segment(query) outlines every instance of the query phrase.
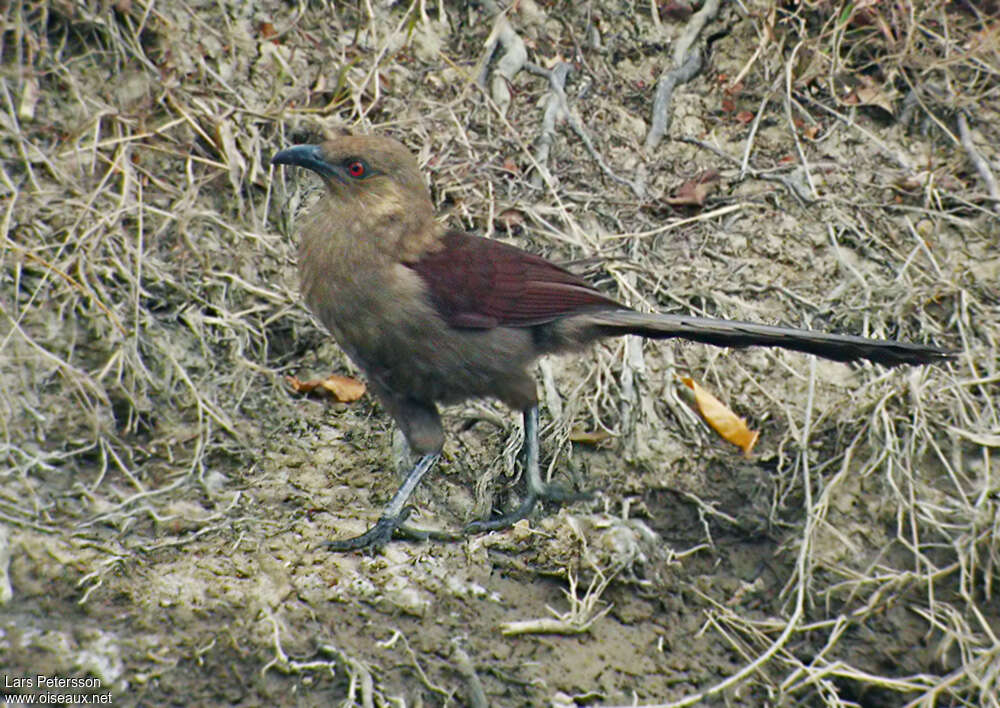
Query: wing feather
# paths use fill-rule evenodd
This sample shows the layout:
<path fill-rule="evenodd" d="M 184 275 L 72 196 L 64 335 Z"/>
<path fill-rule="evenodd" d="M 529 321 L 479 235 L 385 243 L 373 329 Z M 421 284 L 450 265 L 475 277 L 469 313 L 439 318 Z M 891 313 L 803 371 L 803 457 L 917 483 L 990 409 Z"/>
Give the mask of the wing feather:
<path fill-rule="evenodd" d="M 487 329 L 499 326 L 533 326 L 587 310 L 622 307 L 619 303 L 599 292 L 578 276 L 538 256 L 501 242 L 457 231 L 448 231 L 443 235 L 439 249 L 426 253 L 418 260 L 406 264 L 422 277 L 429 289 L 432 301 L 446 321 L 453 327 Z"/>

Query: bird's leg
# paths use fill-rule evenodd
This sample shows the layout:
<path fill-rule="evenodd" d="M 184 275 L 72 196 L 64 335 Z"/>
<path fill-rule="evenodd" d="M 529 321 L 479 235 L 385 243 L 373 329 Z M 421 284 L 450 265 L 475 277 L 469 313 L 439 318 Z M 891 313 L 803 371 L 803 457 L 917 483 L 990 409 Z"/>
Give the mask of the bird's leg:
<path fill-rule="evenodd" d="M 556 502 L 560 503 L 589 498 L 588 494 L 570 492 L 556 485 L 547 484 L 542 481 L 539 459 L 539 416 L 537 404 L 523 410 L 524 432 L 524 440 L 522 451 L 527 487 L 527 495 L 518 508 L 511 513 L 496 519 L 472 522 L 465 529 L 467 533 L 497 530 L 506 528 L 529 515 L 540 500 Z"/>
<path fill-rule="evenodd" d="M 359 536 L 341 540 L 325 542 L 324 547 L 336 551 L 347 551 L 365 549 L 377 549 L 385 545 L 397 531 L 409 538 L 423 539 L 430 537 L 430 533 L 404 527 L 403 523 L 412 511 L 412 507 L 407 505 L 408 500 L 425 474 L 430 470 L 440 457 L 439 452 L 422 456 L 410 471 L 374 526 Z"/>

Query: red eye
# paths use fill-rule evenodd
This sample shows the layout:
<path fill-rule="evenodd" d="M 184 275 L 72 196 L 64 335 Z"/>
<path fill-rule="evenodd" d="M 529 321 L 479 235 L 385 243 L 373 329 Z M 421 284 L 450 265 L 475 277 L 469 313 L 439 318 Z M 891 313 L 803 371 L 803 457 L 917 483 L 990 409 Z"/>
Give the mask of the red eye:
<path fill-rule="evenodd" d="M 353 161 L 346 167 L 350 175 L 355 178 L 359 178 L 364 176 L 366 172 L 366 168 L 363 162 L 359 161 Z"/>

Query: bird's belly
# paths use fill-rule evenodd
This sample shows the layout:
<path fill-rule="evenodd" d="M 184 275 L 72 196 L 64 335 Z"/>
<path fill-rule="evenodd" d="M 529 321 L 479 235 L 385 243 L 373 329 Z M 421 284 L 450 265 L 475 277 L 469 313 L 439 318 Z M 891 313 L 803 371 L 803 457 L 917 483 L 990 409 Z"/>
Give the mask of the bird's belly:
<path fill-rule="evenodd" d="M 342 348 L 377 387 L 387 394 L 398 395 L 430 403 L 454 403 L 471 398 L 494 397 L 517 409 L 530 405 L 535 401 L 534 384 L 526 369 L 537 356 L 531 332 L 528 328 L 459 329 L 448 326 L 425 299 L 391 295 L 385 290 L 373 288 L 364 292 L 340 293 L 338 297 L 322 299 L 326 303 L 337 303 L 335 307 L 321 305 L 313 308 Z"/>
<path fill-rule="evenodd" d="M 486 330 L 455 330 L 442 323 L 438 326 L 420 327 L 420 332 L 395 331 L 382 333 L 375 344 L 357 352 L 356 361 L 374 381 L 388 390 L 422 401 L 440 403 L 455 403 L 469 398 L 484 397 L 498 398 L 515 407 L 522 407 L 530 402 L 524 400 L 525 378 L 533 395 L 534 385 L 525 369 L 534 357 L 530 333 L 525 329 L 497 328 Z"/>

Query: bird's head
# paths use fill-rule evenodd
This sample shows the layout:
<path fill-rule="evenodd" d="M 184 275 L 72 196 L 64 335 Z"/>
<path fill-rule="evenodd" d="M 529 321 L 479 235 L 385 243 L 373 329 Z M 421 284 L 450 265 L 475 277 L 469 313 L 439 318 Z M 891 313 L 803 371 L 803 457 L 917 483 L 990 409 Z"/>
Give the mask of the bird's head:
<path fill-rule="evenodd" d="M 390 137 L 344 135 L 313 145 L 299 145 L 279 151 L 271 159 L 271 163 L 305 167 L 323 178 L 332 199 L 321 201 L 320 217 L 334 222 L 345 237 L 375 239 L 383 250 L 391 250 L 401 246 L 403 234 L 437 233 L 432 202 L 415 157 L 405 145 Z M 411 240 L 420 241 L 419 237 L 413 236 Z"/>
<path fill-rule="evenodd" d="M 418 164 L 409 149 L 397 140 L 382 136 L 348 136 L 338 137 L 316 145 L 298 145 L 278 152 L 271 158 L 271 164 L 284 164 L 308 168 L 323 177 L 331 191 L 341 197 L 368 195 L 395 198 L 403 196 L 413 200 L 429 200 L 427 189 L 420 174 Z"/>

